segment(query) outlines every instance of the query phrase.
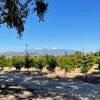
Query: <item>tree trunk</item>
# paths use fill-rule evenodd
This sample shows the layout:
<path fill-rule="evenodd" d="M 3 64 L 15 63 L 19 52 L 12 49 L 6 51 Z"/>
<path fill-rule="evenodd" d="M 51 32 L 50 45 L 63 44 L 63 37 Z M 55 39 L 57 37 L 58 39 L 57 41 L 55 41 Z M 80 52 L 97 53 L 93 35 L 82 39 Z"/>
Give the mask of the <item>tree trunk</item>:
<path fill-rule="evenodd" d="M 100 73 L 100 63 L 98 67 L 99 71 Z"/>
<path fill-rule="evenodd" d="M 84 75 L 85 81 L 88 81 L 88 76 L 86 72 Z"/>

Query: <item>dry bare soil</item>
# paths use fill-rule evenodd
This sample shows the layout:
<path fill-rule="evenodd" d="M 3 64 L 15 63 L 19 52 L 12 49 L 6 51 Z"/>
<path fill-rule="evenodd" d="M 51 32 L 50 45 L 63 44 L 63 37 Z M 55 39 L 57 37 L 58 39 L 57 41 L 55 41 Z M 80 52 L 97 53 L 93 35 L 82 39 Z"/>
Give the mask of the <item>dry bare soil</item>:
<path fill-rule="evenodd" d="M 19 72 L 14 71 L 14 69 L 10 69 L 10 71 L 6 69 L 2 71 L 0 71 L 0 100 L 100 100 L 100 72 L 97 76 L 99 77 L 92 77 L 93 74 L 91 74 L 94 70 L 95 67 L 94 67 L 90 70 L 89 75 L 89 77 L 87 81 L 84 80 L 84 77 L 82 77 L 82 74 L 81 74 L 79 69 L 75 69 L 77 70 L 71 72 L 66 75 L 64 75 L 64 71 L 59 69 L 56 69 L 56 72 L 51 74 L 49 73 L 44 69 L 42 74 L 38 73 L 38 71 L 36 70 L 30 69 L 32 70 L 26 71 L 25 69 L 21 69 L 23 70 Z"/>

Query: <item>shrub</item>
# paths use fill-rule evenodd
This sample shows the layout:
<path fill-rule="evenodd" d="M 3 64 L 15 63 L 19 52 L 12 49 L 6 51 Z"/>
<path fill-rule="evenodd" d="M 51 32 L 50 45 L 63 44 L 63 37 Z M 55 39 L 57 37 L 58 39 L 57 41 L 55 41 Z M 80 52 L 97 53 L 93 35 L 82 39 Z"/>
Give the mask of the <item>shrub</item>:
<path fill-rule="evenodd" d="M 18 70 L 22 70 L 21 69 L 24 65 L 24 61 L 23 57 L 13 57 L 12 60 L 12 64 L 16 69 L 16 70 L 20 71 Z"/>
<path fill-rule="evenodd" d="M 0 67 L 3 69 L 6 65 L 6 57 L 4 56 L 0 56 Z"/>
<path fill-rule="evenodd" d="M 96 57 L 95 63 L 98 64 L 98 68 L 100 72 L 100 57 Z"/>
<path fill-rule="evenodd" d="M 55 68 L 56 68 L 58 64 L 57 65 L 57 60 L 55 56 L 50 56 L 46 55 L 46 59 L 47 69 L 48 70 L 51 72 L 55 72 Z"/>
<path fill-rule="evenodd" d="M 65 75 L 67 72 L 71 72 L 70 71 L 75 69 L 76 67 L 75 66 L 75 62 L 74 57 L 68 56 L 63 56 L 59 59 L 58 63 L 60 67 L 60 68 L 65 70 Z"/>
<path fill-rule="evenodd" d="M 46 63 L 45 57 L 41 56 L 40 57 L 36 57 L 34 61 L 33 61 L 36 68 L 38 68 L 40 71 L 41 72 L 43 71 L 41 70 L 45 67 Z"/>
<path fill-rule="evenodd" d="M 27 55 L 25 57 L 25 68 L 27 68 L 27 70 L 32 67 L 33 61 L 31 56 Z"/>
<path fill-rule="evenodd" d="M 89 70 L 90 70 L 94 63 L 93 57 L 90 55 L 86 55 L 88 56 L 85 56 L 82 58 L 81 71 L 85 76 L 86 81 L 87 79 L 87 74 Z"/>

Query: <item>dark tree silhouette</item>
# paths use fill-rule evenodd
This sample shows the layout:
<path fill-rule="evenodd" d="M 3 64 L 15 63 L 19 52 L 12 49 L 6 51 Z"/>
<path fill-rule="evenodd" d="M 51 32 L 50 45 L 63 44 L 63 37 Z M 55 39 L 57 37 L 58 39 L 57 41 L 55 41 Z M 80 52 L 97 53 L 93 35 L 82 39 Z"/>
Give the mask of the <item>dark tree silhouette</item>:
<path fill-rule="evenodd" d="M 28 69 L 32 67 L 32 62 L 33 64 L 31 56 L 28 54 L 25 56 L 25 69 L 26 67 L 28 72 Z"/>
<path fill-rule="evenodd" d="M 36 12 L 38 17 L 39 17 L 39 21 L 43 21 L 44 19 L 44 14 L 46 13 L 48 5 L 44 0 L 0 0 L 0 24 L 3 25 L 1 24 L 5 24 L 8 26 L 6 27 L 15 28 L 17 30 L 19 38 L 23 37 L 22 36 L 22 32 L 24 31 L 24 24 L 26 19 L 29 14 L 30 11 L 35 12 Z"/>

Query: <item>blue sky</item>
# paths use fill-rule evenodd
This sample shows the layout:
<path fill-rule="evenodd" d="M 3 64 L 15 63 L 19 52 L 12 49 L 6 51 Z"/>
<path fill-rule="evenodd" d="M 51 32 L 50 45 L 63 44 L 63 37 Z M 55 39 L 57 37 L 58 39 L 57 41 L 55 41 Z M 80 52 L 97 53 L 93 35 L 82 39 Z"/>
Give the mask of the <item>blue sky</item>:
<path fill-rule="evenodd" d="M 58 48 L 76 50 L 80 50 L 84 49 L 84 51 L 95 51 L 100 49 L 100 0 L 46 0 L 49 4 L 49 6 L 47 14 L 45 16 L 45 22 L 43 22 L 39 23 L 37 16 L 34 14 L 29 16 L 25 25 L 25 30 L 23 34 L 24 35 L 22 40 L 18 40 L 17 37 L 17 33 L 14 29 L 10 29 L 3 25 L 4 26 L 0 26 L 0 52 L 11 51 L 21 51 L 25 49 L 25 44 L 28 43 L 30 49 L 31 48 Z"/>

